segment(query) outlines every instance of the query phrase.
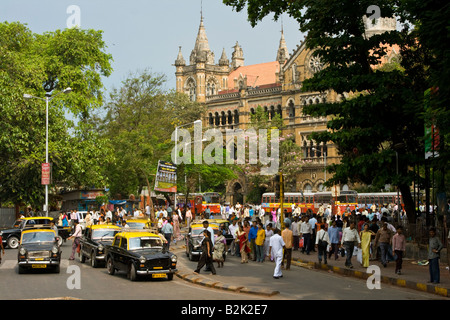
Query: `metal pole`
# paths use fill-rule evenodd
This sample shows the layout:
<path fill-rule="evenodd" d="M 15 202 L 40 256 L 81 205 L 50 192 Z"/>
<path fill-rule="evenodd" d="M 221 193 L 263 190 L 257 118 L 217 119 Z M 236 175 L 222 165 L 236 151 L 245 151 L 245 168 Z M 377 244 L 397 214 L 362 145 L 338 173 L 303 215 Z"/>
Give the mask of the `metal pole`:
<path fill-rule="evenodd" d="M 178 127 L 176 127 L 175 130 L 175 164 L 177 167 L 178 169 L 177 158 L 178 151 L 177 148 L 177 139 L 178 139 L 177 135 L 177 131 Z M 179 190 L 176 190 L 174 197 L 174 208 L 176 211 L 177 203 L 177 191 Z M 178 179 L 178 174 L 176 171 L 176 179 L 177 177 Z M 176 187 L 177 185 L 177 179 L 176 180 Z"/>
<path fill-rule="evenodd" d="M 284 197 L 283 174 L 284 173 L 280 172 L 280 193 L 280 222 L 281 230 L 284 230 L 284 207 L 283 209 Z"/>
<path fill-rule="evenodd" d="M 46 163 L 49 163 L 48 154 L 48 117 L 49 119 L 48 112 L 49 98 L 50 97 L 46 96 Z M 48 217 L 48 184 L 46 184 L 45 187 L 45 207 L 46 217 Z"/>
<path fill-rule="evenodd" d="M 327 181 L 327 173 L 326 169 L 327 163 L 327 154 L 328 153 L 324 152 L 324 163 L 325 169 L 324 173 L 325 179 L 325 184 Z"/>
<path fill-rule="evenodd" d="M 399 187 L 397 182 L 397 221 L 400 221 L 400 215 L 401 207 L 399 195 Z M 397 180 L 398 178 L 399 173 L 398 170 L 398 152 L 396 151 L 395 150 L 396 154 L 396 168 Z"/>

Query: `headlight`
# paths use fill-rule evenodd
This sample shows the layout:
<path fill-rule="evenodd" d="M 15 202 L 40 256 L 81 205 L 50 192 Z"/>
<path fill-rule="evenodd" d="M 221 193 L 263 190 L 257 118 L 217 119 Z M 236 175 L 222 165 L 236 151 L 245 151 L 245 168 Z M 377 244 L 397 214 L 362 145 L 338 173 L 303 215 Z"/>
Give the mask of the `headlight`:
<path fill-rule="evenodd" d="M 99 245 L 98 250 L 100 252 L 102 252 L 104 249 L 103 245 Z"/>
<path fill-rule="evenodd" d="M 177 263 L 177 257 L 178 256 L 174 255 L 171 257 L 171 261 L 175 263 L 176 261 Z"/>
<path fill-rule="evenodd" d="M 27 249 L 21 248 L 19 251 L 20 255 L 25 255 L 27 251 L 25 250 Z"/>
<path fill-rule="evenodd" d="M 51 253 L 57 254 L 58 253 L 58 249 L 55 245 L 55 247 L 53 247 L 51 251 L 53 252 Z"/>
<path fill-rule="evenodd" d="M 142 256 L 139 258 L 140 263 L 145 263 L 146 262 L 146 258 Z"/>

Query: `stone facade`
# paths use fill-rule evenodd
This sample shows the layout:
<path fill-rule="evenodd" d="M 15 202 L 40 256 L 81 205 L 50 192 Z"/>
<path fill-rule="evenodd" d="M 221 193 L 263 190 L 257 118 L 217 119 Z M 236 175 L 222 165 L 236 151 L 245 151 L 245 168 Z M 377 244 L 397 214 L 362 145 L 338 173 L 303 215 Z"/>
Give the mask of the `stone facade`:
<path fill-rule="evenodd" d="M 327 178 L 324 168 L 328 165 L 339 162 L 339 156 L 333 143 L 319 144 L 309 138 L 310 133 L 326 130 L 327 117 L 314 118 L 303 114 L 302 110 L 305 105 L 336 101 L 340 98 L 333 92 L 301 92 L 302 82 L 324 67 L 319 57 L 301 43 L 289 54 L 282 30 L 275 61 L 245 66 L 243 50 L 237 41 L 230 62 L 224 49 L 217 65 L 214 60 L 214 54 L 209 47 L 202 17 L 194 48 L 190 56 L 190 64 L 186 65 L 180 49 L 175 63 L 176 71 L 177 91 L 187 93 L 192 100 L 207 104 L 207 110 L 203 120 L 203 128 L 217 128 L 225 132 L 225 129 L 247 129 L 251 115 L 259 105 L 268 112 L 269 120 L 278 112 L 286 125 L 283 134 L 293 134 L 296 144 L 302 147 L 305 164 L 302 171 L 295 179 L 295 183 L 285 187 L 285 192 L 314 192 L 323 190 L 323 184 Z M 226 201 L 233 203 L 244 201 L 249 185 L 244 175 L 235 180 L 227 183 Z M 347 190 L 349 186 L 340 186 Z"/>

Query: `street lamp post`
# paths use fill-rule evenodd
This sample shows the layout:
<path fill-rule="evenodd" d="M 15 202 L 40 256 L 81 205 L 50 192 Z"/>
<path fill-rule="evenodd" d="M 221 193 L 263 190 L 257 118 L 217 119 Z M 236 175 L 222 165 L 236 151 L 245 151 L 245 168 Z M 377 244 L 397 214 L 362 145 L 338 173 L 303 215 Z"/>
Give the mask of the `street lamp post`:
<path fill-rule="evenodd" d="M 177 158 L 178 152 L 177 148 L 178 136 L 178 128 L 180 128 L 191 125 L 192 124 L 202 123 L 202 120 L 198 119 L 193 122 L 189 123 L 179 126 L 175 127 L 175 150 L 174 161 L 176 166 L 178 165 L 177 162 Z M 174 199 L 174 203 L 176 209 L 177 203 L 177 192 L 175 192 Z"/>
<path fill-rule="evenodd" d="M 40 97 L 37 97 L 29 94 L 25 94 L 22 96 L 26 99 L 30 99 L 34 98 L 36 99 L 45 100 L 46 104 L 46 131 L 45 156 L 45 160 L 47 164 L 49 163 L 48 154 L 48 122 L 49 116 L 48 112 L 49 104 L 50 101 L 57 96 L 62 93 L 69 93 L 73 90 L 69 87 L 52 97 L 47 93 L 45 97 L 45 99 Z M 48 217 L 48 184 L 45 184 L 45 203 L 44 210 L 46 213 L 46 217 Z"/>

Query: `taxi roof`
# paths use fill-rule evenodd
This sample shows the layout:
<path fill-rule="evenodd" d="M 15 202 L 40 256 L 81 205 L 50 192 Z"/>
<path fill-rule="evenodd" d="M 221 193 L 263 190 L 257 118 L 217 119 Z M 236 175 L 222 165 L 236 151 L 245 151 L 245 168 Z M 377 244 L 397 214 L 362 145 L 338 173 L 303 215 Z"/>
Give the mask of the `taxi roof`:
<path fill-rule="evenodd" d="M 52 232 L 56 235 L 55 231 L 54 230 L 50 228 L 46 229 L 41 229 L 37 228 L 35 229 L 26 229 L 22 231 L 22 235 L 27 233 L 42 232 Z"/>
<path fill-rule="evenodd" d="M 86 228 L 89 228 L 94 230 L 99 229 L 122 229 L 122 228 L 116 225 L 109 225 L 103 224 L 105 225 L 91 225 Z"/>
<path fill-rule="evenodd" d="M 138 222 L 145 223 L 150 222 L 150 220 L 145 218 L 133 218 L 131 219 L 127 219 L 126 222 Z"/>
<path fill-rule="evenodd" d="M 197 223 L 193 224 L 192 223 L 190 227 L 193 228 L 202 228 L 202 229 L 204 228 L 203 224 Z M 214 224 L 209 226 L 213 229 L 218 229 L 218 225 Z"/>
<path fill-rule="evenodd" d="M 129 238 L 144 237 L 158 237 L 160 236 L 156 234 L 148 231 L 130 231 L 126 232 L 120 232 L 116 234 L 116 237 L 119 236 L 129 239 Z"/>
<path fill-rule="evenodd" d="M 24 218 L 19 218 L 19 220 L 29 220 L 44 219 L 54 220 L 54 218 L 52 217 L 22 217 Z"/>

